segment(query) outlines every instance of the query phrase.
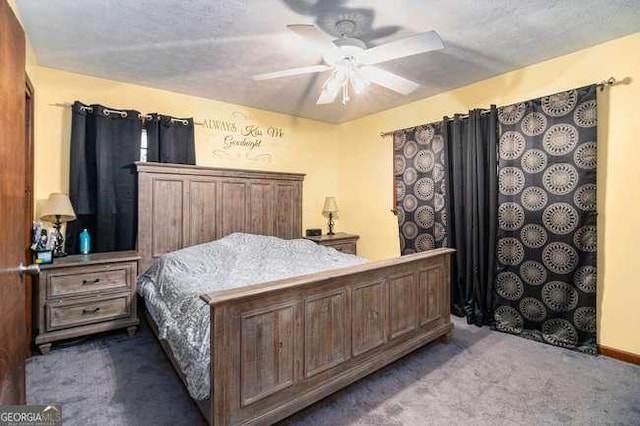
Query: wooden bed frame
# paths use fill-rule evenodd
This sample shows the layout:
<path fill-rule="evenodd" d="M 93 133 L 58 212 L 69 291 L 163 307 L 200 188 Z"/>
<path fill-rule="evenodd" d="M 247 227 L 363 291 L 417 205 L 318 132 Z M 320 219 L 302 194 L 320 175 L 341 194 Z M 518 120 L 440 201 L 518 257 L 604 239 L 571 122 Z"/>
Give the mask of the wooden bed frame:
<path fill-rule="evenodd" d="M 286 417 L 394 361 L 421 346 L 441 337 L 448 338 L 453 327 L 450 318 L 450 285 L 449 262 L 453 249 L 439 249 L 416 254 L 241 288 L 210 293 L 200 296 L 211 308 L 211 393 L 208 401 L 196 401 L 211 425 L 268 425 Z M 302 187 L 303 175 L 295 174 L 142 163 L 137 163 L 139 185 L 139 224 L 138 239 L 141 272 L 157 257 L 169 251 L 218 238 L 236 231 L 296 238 L 301 237 Z M 172 362 L 176 366 L 169 345 L 161 341 Z M 153 319 L 147 316 L 155 332 Z"/>

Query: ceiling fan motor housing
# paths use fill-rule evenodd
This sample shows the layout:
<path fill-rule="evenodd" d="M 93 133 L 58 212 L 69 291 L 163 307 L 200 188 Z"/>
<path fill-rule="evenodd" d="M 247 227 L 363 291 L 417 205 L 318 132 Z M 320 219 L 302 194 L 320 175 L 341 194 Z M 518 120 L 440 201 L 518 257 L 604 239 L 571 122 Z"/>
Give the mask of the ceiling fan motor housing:
<path fill-rule="evenodd" d="M 365 42 L 356 38 L 342 38 L 333 41 L 334 44 L 340 48 L 338 50 L 326 53 L 323 58 L 327 63 L 333 65 L 342 60 L 348 60 L 357 63 L 363 51 L 367 49 Z"/>

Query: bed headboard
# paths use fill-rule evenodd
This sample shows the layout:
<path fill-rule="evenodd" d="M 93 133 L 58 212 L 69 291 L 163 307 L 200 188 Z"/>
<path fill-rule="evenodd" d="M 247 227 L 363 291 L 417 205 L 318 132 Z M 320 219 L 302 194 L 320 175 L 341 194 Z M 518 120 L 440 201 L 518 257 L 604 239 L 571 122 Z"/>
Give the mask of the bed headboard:
<path fill-rule="evenodd" d="M 138 224 L 137 245 L 140 258 L 139 273 L 145 271 L 155 258 L 171 251 L 220 238 L 234 232 L 245 232 L 279 237 L 289 239 L 302 237 L 302 186 L 304 174 L 229 169 L 184 165 L 137 162 L 136 167 L 138 174 Z"/>

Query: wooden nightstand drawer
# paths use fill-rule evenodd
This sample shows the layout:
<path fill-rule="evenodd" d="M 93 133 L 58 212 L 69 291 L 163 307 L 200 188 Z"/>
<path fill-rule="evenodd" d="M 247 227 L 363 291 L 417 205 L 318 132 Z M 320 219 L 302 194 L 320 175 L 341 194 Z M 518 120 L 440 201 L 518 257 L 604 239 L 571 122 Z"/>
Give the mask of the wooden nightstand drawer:
<path fill-rule="evenodd" d="M 315 242 L 320 245 L 333 248 L 343 253 L 357 255 L 357 242 L 360 236 L 341 232 L 333 235 L 309 236 L 305 237 L 305 238 Z"/>
<path fill-rule="evenodd" d="M 335 249 L 341 252 L 351 254 L 356 254 L 356 245 L 357 244 L 348 242 L 350 243 L 341 242 L 341 243 L 322 244 L 326 246 L 326 247 L 330 247 Z"/>
<path fill-rule="evenodd" d="M 131 296 L 129 293 L 102 299 L 95 299 L 77 300 L 70 302 L 53 302 L 47 305 L 47 331 L 78 326 L 115 319 L 127 317 L 131 316 Z"/>
<path fill-rule="evenodd" d="M 130 276 L 129 269 L 127 266 L 118 265 L 118 269 L 98 268 L 94 267 L 78 268 L 72 272 L 62 270 L 58 273 L 50 273 L 47 289 L 47 297 L 57 297 L 77 295 L 95 292 L 126 290 L 130 285 L 128 277 Z"/>

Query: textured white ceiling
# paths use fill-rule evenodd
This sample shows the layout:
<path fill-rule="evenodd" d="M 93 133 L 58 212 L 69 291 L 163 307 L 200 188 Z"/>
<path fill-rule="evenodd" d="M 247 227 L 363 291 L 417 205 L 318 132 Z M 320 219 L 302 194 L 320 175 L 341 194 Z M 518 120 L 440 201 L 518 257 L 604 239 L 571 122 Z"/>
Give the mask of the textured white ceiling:
<path fill-rule="evenodd" d="M 116 80 L 134 83 L 334 123 L 339 123 L 397 106 L 628 34 L 640 31 L 640 0 L 374 0 L 82 0 L 15 0 L 41 65 Z M 321 56 L 284 28 L 288 24 L 313 23 L 335 37 L 335 21 L 345 18 L 358 22 L 357 33 L 370 47 L 428 30 L 436 30 L 443 39 L 445 49 L 383 63 L 381 67 L 420 83 L 422 87 L 407 97 L 372 84 L 363 95 L 354 95 L 348 104 L 314 105 L 323 83 L 328 77 L 327 73 L 255 82 L 250 77 L 255 74 L 321 63 Z"/>

